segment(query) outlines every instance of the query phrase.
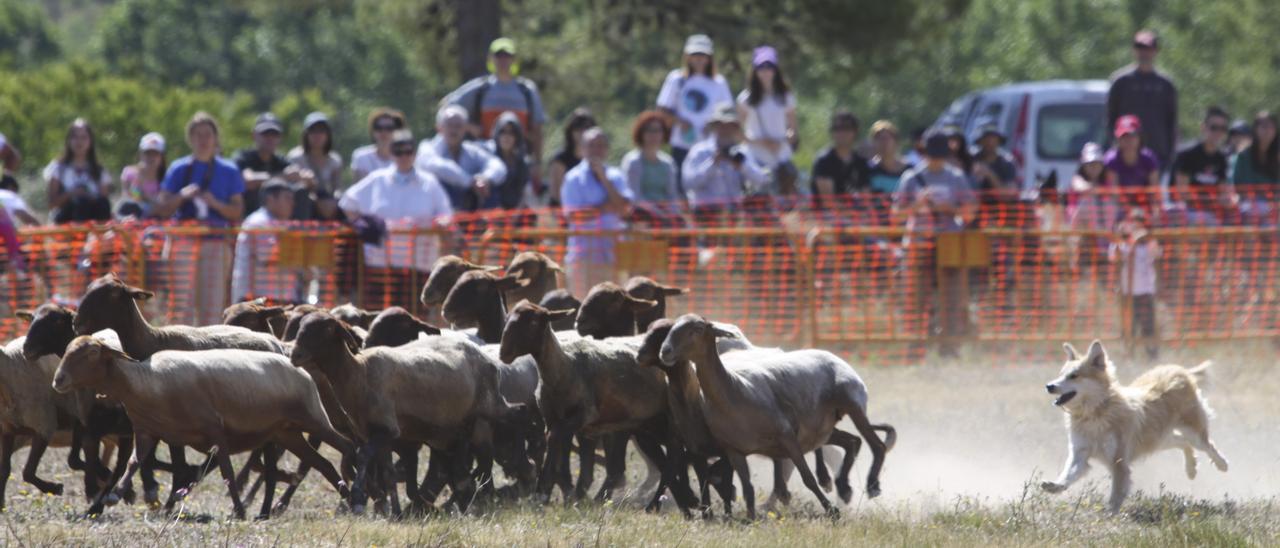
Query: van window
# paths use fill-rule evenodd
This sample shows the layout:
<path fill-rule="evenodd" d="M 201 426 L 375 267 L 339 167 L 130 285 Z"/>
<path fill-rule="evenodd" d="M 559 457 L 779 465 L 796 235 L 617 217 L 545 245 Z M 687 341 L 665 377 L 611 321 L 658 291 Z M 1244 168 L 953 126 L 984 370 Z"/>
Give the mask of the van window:
<path fill-rule="evenodd" d="M 981 107 L 974 117 L 967 136 L 967 142 L 972 143 L 976 140 L 979 135 L 982 128 L 987 125 L 995 125 L 999 128 L 1004 105 L 998 102 L 989 102 Z"/>
<path fill-rule="evenodd" d="M 935 123 L 935 127 L 942 127 L 948 125 L 962 126 L 968 118 L 971 110 L 976 102 L 976 96 L 971 94 L 963 96 L 952 103 L 943 114 Z"/>
<path fill-rule="evenodd" d="M 1055 160 L 1077 159 L 1084 144 L 1093 142 L 1101 144 L 1105 142 L 1105 104 L 1056 104 L 1043 106 L 1037 114 L 1036 147 L 1039 158 Z"/>

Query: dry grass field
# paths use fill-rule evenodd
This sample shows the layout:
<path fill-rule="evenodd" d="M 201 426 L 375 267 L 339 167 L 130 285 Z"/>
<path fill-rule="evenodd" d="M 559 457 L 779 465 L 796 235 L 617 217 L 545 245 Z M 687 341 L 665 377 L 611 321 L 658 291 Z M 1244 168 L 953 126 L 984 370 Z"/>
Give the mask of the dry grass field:
<path fill-rule="evenodd" d="M 69 496 L 39 496 L 16 477 L 9 479 L 9 509 L 0 516 L 0 538 L 5 545 L 138 545 L 311 546 L 350 545 L 668 546 L 893 545 L 909 546 L 1046 545 L 1228 546 L 1280 544 L 1280 424 L 1280 379 L 1271 347 L 1262 343 L 1168 352 L 1165 361 L 1192 364 L 1212 356 L 1216 361 L 1207 395 L 1216 415 L 1211 424 L 1212 437 L 1231 461 L 1231 472 L 1222 474 L 1202 460 L 1198 479 L 1185 478 L 1179 453 L 1160 453 L 1135 468 L 1135 493 L 1118 517 L 1101 512 L 1109 478 L 1097 468 L 1080 485 L 1053 497 L 1033 488 L 1042 477 L 1056 474 L 1067 449 L 1061 415 L 1042 388 L 1056 373 L 1059 363 L 962 363 L 859 368 L 871 390 L 871 418 L 895 424 L 900 434 L 898 447 L 889 454 L 883 478 L 884 495 L 872 501 L 859 496 L 869 458 L 864 454 L 855 470 L 855 498 L 837 521 L 821 517 L 815 502 L 795 477 L 791 488 L 797 499 L 791 505 L 753 523 L 744 523 L 741 503 L 733 519 L 685 520 L 672 510 L 652 516 L 627 503 L 579 506 L 511 504 L 476 511 L 467 515 L 396 521 L 336 514 L 337 496 L 315 477 L 305 483 L 288 514 L 266 523 L 229 521 L 230 504 L 216 473 L 194 489 L 179 518 L 169 519 L 138 506 L 111 508 L 98 520 L 82 520 L 78 481 L 65 472 L 64 450 L 51 450 L 43 466 L 45 473 L 66 483 Z M 753 461 L 759 503 L 770 489 L 770 467 L 763 461 Z M 1119 358 L 1121 380 L 1131 379 L 1142 369 Z M 631 466 L 632 485 L 638 485 L 643 466 Z M 19 451 L 14 460 L 19 468 L 27 453 Z"/>

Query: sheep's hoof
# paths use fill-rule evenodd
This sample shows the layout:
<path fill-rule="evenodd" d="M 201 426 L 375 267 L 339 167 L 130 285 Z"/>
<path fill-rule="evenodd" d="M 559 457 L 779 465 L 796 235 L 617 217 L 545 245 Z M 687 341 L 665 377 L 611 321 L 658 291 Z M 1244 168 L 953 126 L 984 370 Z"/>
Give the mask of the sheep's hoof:
<path fill-rule="evenodd" d="M 366 509 L 366 504 L 355 504 L 351 506 L 351 512 L 353 515 L 360 516 L 364 514 Z"/>
<path fill-rule="evenodd" d="M 879 482 L 875 481 L 876 482 L 869 482 L 866 490 L 868 498 L 875 498 L 881 494 L 881 488 Z"/>
<path fill-rule="evenodd" d="M 116 492 L 111 492 L 103 498 L 104 505 L 109 507 L 117 505 L 122 499 Z"/>
<path fill-rule="evenodd" d="M 828 475 L 823 474 L 821 478 L 819 478 L 819 485 L 821 489 L 825 492 L 831 492 L 833 489 L 832 479 Z"/>
<path fill-rule="evenodd" d="M 266 521 L 270 519 L 271 515 L 270 513 L 260 513 L 255 516 L 254 521 L 257 522 Z"/>
<path fill-rule="evenodd" d="M 62 483 L 49 483 L 44 486 L 41 489 L 42 492 L 56 496 L 61 496 L 64 489 Z"/>
<path fill-rule="evenodd" d="M 828 518 L 833 519 L 839 519 L 841 513 L 838 507 L 833 506 L 829 506 L 826 510 L 826 514 Z"/>
<path fill-rule="evenodd" d="M 233 509 L 233 519 L 240 521 L 244 521 L 246 518 L 246 513 L 245 509 L 241 508 Z"/>
<path fill-rule="evenodd" d="M 1045 481 L 1040 484 L 1041 489 L 1047 492 L 1055 494 L 1063 491 L 1066 487 L 1060 484 L 1053 482 L 1049 481 Z"/>
<path fill-rule="evenodd" d="M 847 481 L 839 481 L 836 485 L 838 496 L 844 503 L 848 503 L 852 500 L 853 490 Z"/>
<path fill-rule="evenodd" d="M 271 509 L 271 517 L 277 517 L 283 514 L 288 508 L 288 504 L 283 502 L 277 502 Z"/>
<path fill-rule="evenodd" d="M 159 504 L 160 500 L 158 487 L 151 489 L 144 489 L 143 499 L 146 504 L 150 506 Z M 129 492 L 132 493 L 131 489 Z"/>
<path fill-rule="evenodd" d="M 389 515 L 389 504 L 385 499 L 381 499 L 374 502 L 374 514 L 380 516 L 385 516 Z"/>

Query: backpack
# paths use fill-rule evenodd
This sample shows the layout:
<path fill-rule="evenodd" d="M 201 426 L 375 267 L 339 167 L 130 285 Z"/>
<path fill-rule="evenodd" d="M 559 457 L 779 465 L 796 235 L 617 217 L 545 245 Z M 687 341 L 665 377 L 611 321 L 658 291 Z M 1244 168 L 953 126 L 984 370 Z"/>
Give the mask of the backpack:
<path fill-rule="evenodd" d="M 488 76 L 477 90 L 474 97 L 473 107 L 468 114 L 471 123 L 477 125 L 481 125 L 481 111 L 484 98 L 492 85 L 494 77 Z M 528 80 L 517 76 L 514 81 L 524 98 L 526 103 L 526 111 L 532 120 L 534 109 L 533 92 L 528 84 Z"/>

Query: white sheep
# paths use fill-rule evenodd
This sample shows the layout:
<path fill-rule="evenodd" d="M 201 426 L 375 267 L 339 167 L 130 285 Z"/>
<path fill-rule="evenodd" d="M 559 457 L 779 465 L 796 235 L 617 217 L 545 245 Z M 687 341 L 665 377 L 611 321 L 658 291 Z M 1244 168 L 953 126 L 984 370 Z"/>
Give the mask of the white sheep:
<path fill-rule="evenodd" d="M 332 465 L 318 454 L 303 437 L 304 431 L 341 450 L 352 451 L 351 442 L 332 428 L 311 377 L 280 354 L 240 350 L 162 351 L 141 362 L 91 336 L 80 336 L 70 344 L 51 383 L 60 394 L 82 388 L 92 389 L 122 403 L 135 431 L 135 447 L 124 482 L 130 480 L 141 462 L 152 454 L 158 440 L 213 453 L 228 488 L 237 520 L 245 514 L 229 455 L 250 450 L 269 442 L 284 448 L 319 470 L 345 498 L 348 490 Z M 90 509 L 90 515 L 103 512 L 103 494 Z M 268 501 L 259 517 L 268 517 L 271 508 Z"/>
<path fill-rule="evenodd" d="M 896 433 L 888 425 L 872 425 L 866 415 L 867 388 L 851 366 L 831 353 L 819 350 L 806 350 L 782 353 L 732 352 L 721 357 L 715 346 L 716 338 L 730 335 L 696 314 L 685 314 L 676 322 L 662 344 L 659 357 L 668 366 L 685 359 L 694 363 L 700 388 L 704 396 L 703 413 L 712 436 L 726 452 L 742 484 L 749 517 L 755 519 L 754 495 L 746 455 L 759 454 L 776 459 L 789 458 L 800 471 L 803 481 L 829 513 L 838 515 L 838 509 L 827 500 L 804 459 L 804 454 L 824 444 L 830 439 L 836 423 L 845 415 L 849 416 L 871 450 L 873 459 L 867 482 L 867 495 L 874 498 L 880 493 L 879 474 L 886 450 L 894 444 Z M 886 431 L 887 439 L 883 441 L 875 433 L 877 429 Z"/>

